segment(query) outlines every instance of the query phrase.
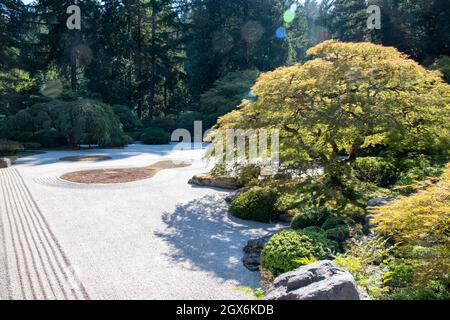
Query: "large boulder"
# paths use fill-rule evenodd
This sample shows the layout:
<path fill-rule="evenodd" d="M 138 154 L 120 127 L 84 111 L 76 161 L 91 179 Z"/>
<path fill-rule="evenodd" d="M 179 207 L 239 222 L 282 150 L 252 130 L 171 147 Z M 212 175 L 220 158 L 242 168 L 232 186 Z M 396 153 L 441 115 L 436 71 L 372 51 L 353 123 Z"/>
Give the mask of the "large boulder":
<path fill-rule="evenodd" d="M 300 267 L 293 271 L 281 275 L 275 279 L 272 286 L 268 291 L 266 295 L 266 300 L 365 300 L 366 296 L 360 291 L 352 275 L 345 271 L 336 267 L 331 261 L 325 260 Z"/>
<path fill-rule="evenodd" d="M 202 186 L 212 187 L 226 189 L 234 190 L 242 188 L 242 184 L 235 178 L 226 176 L 213 176 L 208 173 L 196 175 L 190 179 L 188 183 L 191 184 Z"/>
<path fill-rule="evenodd" d="M 250 239 L 246 245 L 243 250 L 245 254 L 242 259 L 243 264 L 248 270 L 253 271 L 259 271 L 260 261 L 260 256 L 263 249 L 264 245 L 268 242 L 272 235 L 268 235 L 261 238 L 254 239 Z"/>
<path fill-rule="evenodd" d="M 10 159 L 8 158 L 0 158 L 0 168 L 6 168 L 11 167 L 12 164 Z"/>

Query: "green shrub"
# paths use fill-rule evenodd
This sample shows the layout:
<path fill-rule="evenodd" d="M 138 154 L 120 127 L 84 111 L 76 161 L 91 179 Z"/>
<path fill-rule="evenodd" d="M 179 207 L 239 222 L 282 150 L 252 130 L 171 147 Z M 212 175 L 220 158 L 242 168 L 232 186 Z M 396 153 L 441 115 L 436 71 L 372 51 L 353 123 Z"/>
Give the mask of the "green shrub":
<path fill-rule="evenodd" d="M 259 166 L 252 164 L 244 166 L 239 170 L 239 179 L 243 185 L 246 185 L 253 181 L 258 180 L 256 179 L 260 176 L 261 170 Z"/>
<path fill-rule="evenodd" d="M 388 186 L 394 183 L 398 176 L 398 171 L 393 160 L 387 158 L 377 157 L 364 157 L 360 158 L 357 158 L 353 165 L 353 171 L 356 177 L 360 180 L 376 184 L 376 185 L 384 187 Z"/>
<path fill-rule="evenodd" d="M 309 259 L 324 259 L 327 255 L 326 246 L 315 241 L 309 236 L 300 232 L 292 230 L 284 230 L 272 236 L 268 242 L 264 247 L 261 254 L 261 266 L 265 269 L 270 271 L 275 277 L 282 273 L 290 271 L 296 268 L 300 265 L 298 259 L 306 258 Z"/>
<path fill-rule="evenodd" d="M 125 134 L 129 136 L 133 141 L 139 141 L 141 136 L 142 131 L 133 131 L 129 132 L 125 132 Z"/>
<path fill-rule="evenodd" d="M 413 288 L 410 287 L 406 288 L 401 288 L 396 290 L 388 296 L 388 299 L 393 300 L 450 300 L 450 295 L 448 291 L 440 290 L 435 290 L 431 288 Z"/>
<path fill-rule="evenodd" d="M 411 286 L 413 282 L 414 278 L 414 267 L 410 265 L 406 264 L 396 264 L 388 266 L 388 271 L 385 275 L 385 283 L 392 288 L 403 288 Z"/>
<path fill-rule="evenodd" d="M 67 142 L 64 137 L 58 131 L 54 129 L 50 129 L 48 130 L 44 129 L 39 131 L 34 134 L 33 140 L 41 145 L 42 147 L 51 148 L 62 146 L 66 144 Z"/>
<path fill-rule="evenodd" d="M 173 120 L 169 118 L 156 118 L 150 121 L 150 127 L 156 128 L 160 128 L 170 133 L 177 129 L 177 123 Z"/>
<path fill-rule="evenodd" d="M 319 243 L 325 247 L 323 248 L 327 248 L 328 252 L 336 251 L 340 249 L 340 248 L 339 244 L 335 241 L 328 239 L 327 239 L 325 231 L 321 227 L 311 226 L 298 231 L 301 233 L 306 235 L 312 239 L 315 243 Z"/>
<path fill-rule="evenodd" d="M 330 215 L 325 221 L 321 227 L 325 230 L 332 229 L 337 227 L 348 223 L 348 218 L 338 215 Z"/>
<path fill-rule="evenodd" d="M 444 172 L 440 165 L 433 165 L 429 160 L 424 157 L 419 157 L 416 159 L 406 159 L 401 162 L 402 170 L 396 183 L 397 186 L 406 186 L 411 185 L 418 181 L 424 180 L 428 177 L 435 177 L 440 175 Z M 406 190 L 405 194 L 406 193 L 414 190 Z"/>
<path fill-rule="evenodd" d="M 275 203 L 277 199 L 277 192 L 269 187 L 262 188 L 260 187 L 256 187 L 238 196 L 231 204 L 229 209 L 232 214 L 238 218 L 246 220 L 252 220 L 262 222 L 271 222 L 276 216 L 278 212 L 275 208 Z"/>
<path fill-rule="evenodd" d="M 336 227 L 325 231 L 325 235 L 327 239 L 341 243 L 348 239 L 350 235 L 350 231 L 349 226 L 345 225 L 341 225 L 341 226 Z"/>
<path fill-rule="evenodd" d="M 307 209 L 299 213 L 295 216 L 291 222 L 291 228 L 297 230 L 306 228 L 312 226 L 320 227 L 325 221 L 329 215 L 329 213 L 326 209 L 322 208 L 313 208 Z"/>
<path fill-rule="evenodd" d="M 238 106 L 241 101 L 247 96 L 255 82 L 259 72 L 255 70 L 246 70 L 240 71 L 231 72 L 219 79 L 214 83 L 212 88 L 205 92 L 201 96 L 199 110 L 203 116 L 204 126 L 208 128 L 215 124 L 217 119 L 221 116 L 229 112 Z"/>
<path fill-rule="evenodd" d="M 185 111 L 181 113 L 180 113 L 176 121 L 176 124 L 177 128 L 190 130 L 191 134 L 194 130 L 194 122 L 202 120 L 202 116 L 203 115 L 198 112 L 194 111 Z"/>
<path fill-rule="evenodd" d="M 113 105 L 112 108 L 115 114 L 119 119 L 122 125 L 124 131 L 134 131 L 140 126 L 140 122 L 138 117 L 128 106 L 120 105 Z"/>
<path fill-rule="evenodd" d="M 29 142 L 33 141 L 33 132 L 19 132 L 15 135 L 15 139 L 20 142 L 24 143 L 25 142 Z"/>
<path fill-rule="evenodd" d="M 18 142 L 2 139 L 0 141 L 0 155 L 3 156 L 12 155 L 16 154 L 16 153 L 24 150 L 24 148 L 22 144 Z"/>
<path fill-rule="evenodd" d="M 62 133 L 66 138 L 70 145 L 76 146 L 82 144 L 96 144 L 102 147 L 115 146 L 121 146 L 125 145 L 130 141 L 129 137 L 125 135 L 121 127 L 121 123 L 109 105 L 93 100 L 82 99 L 72 102 L 67 102 L 55 101 L 49 104 L 55 116 L 57 125 L 56 129 Z"/>
<path fill-rule="evenodd" d="M 144 144 L 151 145 L 158 145 L 167 144 L 171 141 L 171 137 L 169 133 L 168 133 L 162 129 L 158 128 L 148 128 L 143 131 L 141 135 L 141 140 Z"/>

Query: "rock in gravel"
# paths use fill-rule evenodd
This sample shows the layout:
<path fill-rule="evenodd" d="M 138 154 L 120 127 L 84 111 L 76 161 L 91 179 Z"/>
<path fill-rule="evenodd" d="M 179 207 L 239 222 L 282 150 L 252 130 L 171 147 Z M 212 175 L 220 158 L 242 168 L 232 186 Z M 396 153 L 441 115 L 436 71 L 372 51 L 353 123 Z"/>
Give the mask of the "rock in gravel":
<path fill-rule="evenodd" d="M 275 279 L 272 286 L 268 291 L 266 295 L 266 300 L 364 300 L 368 298 L 359 289 L 352 275 L 346 271 L 338 268 L 329 260 L 324 260 L 303 266 L 293 271 L 281 275 Z"/>
<path fill-rule="evenodd" d="M 214 187 L 218 188 L 235 190 L 243 187 L 241 183 L 235 178 L 226 176 L 213 176 L 210 174 L 206 173 L 202 174 L 196 175 L 190 179 L 188 183 L 197 185 L 201 186 Z"/>
<path fill-rule="evenodd" d="M 271 235 L 270 235 L 255 239 L 250 239 L 246 245 L 243 250 L 245 254 L 242 260 L 245 267 L 251 271 L 258 271 L 260 264 L 260 255 L 262 250 L 264 246 L 270 239 Z"/>
<path fill-rule="evenodd" d="M 394 199 L 390 198 L 383 198 L 379 197 L 381 198 L 374 198 L 369 200 L 368 203 L 368 207 L 376 207 L 383 206 L 387 204 Z"/>
<path fill-rule="evenodd" d="M 6 168 L 11 167 L 12 164 L 10 159 L 8 158 L 0 158 L 0 168 Z"/>

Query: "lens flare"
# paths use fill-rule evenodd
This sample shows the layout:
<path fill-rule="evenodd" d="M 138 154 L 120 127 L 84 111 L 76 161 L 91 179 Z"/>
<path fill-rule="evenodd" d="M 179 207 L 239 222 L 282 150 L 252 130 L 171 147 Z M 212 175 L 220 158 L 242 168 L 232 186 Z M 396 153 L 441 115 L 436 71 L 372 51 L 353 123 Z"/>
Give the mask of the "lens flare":
<path fill-rule="evenodd" d="M 53 99 L 57 98 L 62 92 L 64 87 L 62 82 L 58 80 L 51 80 L 46 82 L 45 82 L 40 89 L 40 93 L 44 96 Z"/>
<path fill-rule="evenodd" d="M 283 40 L 287 35 L 287 31 L 284 27 L 281 27 L 277 28 L 277 29 L 275 33 L 276 38 L 279 40 Z"/>
<path fill-rule="evenodd" d="M 286 11 L 285 12 L 283 16 L 283 20 L 287 23 L 291 23 L 294 20 L 296 15 L 295 16 L 295 12 L 290 9 Z"/>

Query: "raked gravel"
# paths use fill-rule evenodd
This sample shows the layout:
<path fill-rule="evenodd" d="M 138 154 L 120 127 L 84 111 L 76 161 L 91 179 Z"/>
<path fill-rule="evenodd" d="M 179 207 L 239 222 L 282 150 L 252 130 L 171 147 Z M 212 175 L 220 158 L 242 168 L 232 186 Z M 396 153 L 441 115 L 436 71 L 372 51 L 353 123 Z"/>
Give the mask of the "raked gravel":
<path fill-rule="evenodd" d="M 250 238 L 259 237 L 278 230 L 283 226 L 242 221 L 229 216 L 224 198 L 228 193 L 223 190 L 191 186 L 187 182 L 193 175 L 207 171 L 206 163 L 202 159 L 205 149 L 190 150 L 186 145 L 147 146 L 136 144 L 123 149 L 67 151 L 52 151 L 19 159 L 11 169 L 0 169 L 0 293 L 0 299 L 249 299 L 251 295 L 239 289 L 245 287 L 259 288 L 259 275 L 246 269 L 241 263 L 242 249 Z M 152 179 L 123 184 L 105 185 L 86 185 L 67 182 L 58 178 L 64 173 L 85 169 L 146 166 L 159 160 L 180 160 L 192 162 L 193 166 L 159 171 Z M 58 158 L 90 154 L 111 156 L 112 160 L 96 162 L 61 162 Z"/>

